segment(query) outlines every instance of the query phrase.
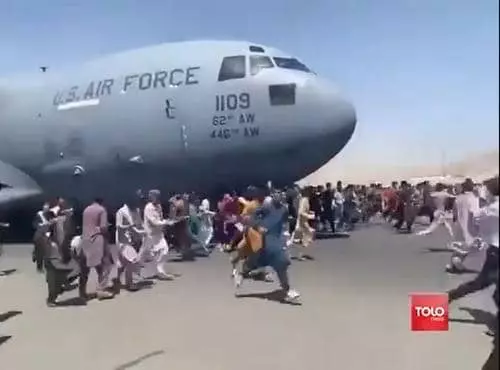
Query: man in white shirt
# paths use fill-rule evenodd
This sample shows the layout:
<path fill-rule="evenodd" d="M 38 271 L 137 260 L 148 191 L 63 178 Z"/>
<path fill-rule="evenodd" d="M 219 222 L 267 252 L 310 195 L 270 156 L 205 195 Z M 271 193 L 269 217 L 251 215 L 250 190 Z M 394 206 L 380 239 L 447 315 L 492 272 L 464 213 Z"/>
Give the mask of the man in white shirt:
<path fill-rule="evenodd" d="M 483 184 L 479 185 L 474 189 L 474 190 L 480 200 L 480 205 L 481 207 L 485 205 L 486 203 L 487 193 L 488 193 L 485 185 Z"/>
<path fill-rule="evenodd" d="M 453 194 L 448 192 L 443 184 L 436 184 L 436 191 L 430 194 L 434 203 L 435 210 L 434 215 L 434 219 L 429 227 L 417 233 L 417 235 L 428 235 L 435 231 L 440 225 L 444 225 L 447 230 L 452 238 L 454 238 L 454 235 L 452 227 L 447 218 L 446 209 L 446 203 L 449 198 L 454 198 Z"/>
<path fill-rule="evenodd" d="M 475 247 L 479 247 L 481 244 L 478 237 L 478 228 L 473 216 L 475 211 L 479 209 L 479 197 L 473 192 L 474 188 L 472 181 L 465 181 L 462 185 L 462 193 L 457 196 L 454 205 L 453 214 L 454 212 L 454 220 L 458 223 L 458 228 L 455 241 L 452 244 L 452 249 L 454 252 L 449 263 L 446 267 L 446 271 L 452 273 L 464 270 L 463 262 L 469 252 L 473 251 Z"/>
<path fill-rule="evenodd" d="M 454 204 L 454 220 L 458 223 L 459 229 L 456 238 L 456 242 L 459 243 L 468 249 L 473 245 L 477 238 L 478 229 L 473 216 L 475 211 L 476 211 L 480 208 L 479 197 L 475 195 L 473 191 L 474 186 L 472 181 L 466 181 L 462 186 L 462 193 L 458 195 Z"/>
<path fill-rule="evenodd" d="M 206 198 L 203 199 L 199 208 L 200 225 L 200 229 L 198 234 L 198 238 L 200 245 L 204 248 L 205 252 L 209 253 L 208 247 L 213 237 L 214 230 L 213 225 L 213 217 L 215 213 L 210 210 L 210 201 Z"/>
<path fill-rule="evenodd" d="M 479 274 L 472 280 L 463 284 L 448 292 L 449 298 L 449 302 L 459 299 L 467 295 L 484 289 L 492 285 L 498 283 L 499 263 L 498 259 L 499 243 L 499 178 L 498 177 L 485 181 L 485 183 L 488 193 L 488 204 L 474 212 L 474 217 L 477 221 L 479 226 L 479 234 L 484 243 L 488 244 L 485 261 Z"/>
<path fill-rule="evenodd" d="M 175 277 L 165 271 L 165 266 L 169 249 L 167 242 L 164 235 L 164 227 L 170 223 L 167 220 L 163 218 L 163 214 L 160 199 L 161 194 L 159 190 L 151 190 L 149 193 L 149 201 L 146 205 L 144 211 L 144 225 L 145 237 L 143 246 L 139 253 L 139 261 L 144 262 L 147 255 L 153 255 L 156 263 L 157 277 L 162 280 L 171 280 Z"/>
<path fill-rule="evenodd" d="M 344 215 L 344 207 L 343 209 L 344 202 L 344 198 L 342 186 L 342 182 L 338 180 L 337 184 L 336 189 L 334 193 L 334 210 L 335 220 L 337 224 L 337 229 L 341 228 L 343 227 Z"/>
<path fill-rule="evenodd" d="M 118 290 L 121 286 L 121 275 L 125 273 L 125 286 L 128 291 L 135 291 L 140 288 L 134 284 L 133 278 L 133 274 L 140 271 L 139 260 L 139 256 L 137 251 L 143 245 L 144 231 L 139 208 L 135 205 L 139 202 L 135 200 L 130 200 L 125 202 L 123 206 L 117 211 L 115 219 L 116 227 L 116 244 L 118 255 L 115 259 L 115 263 L 117 270 L 117 275 L 114 280 L 115 288 Z"/>

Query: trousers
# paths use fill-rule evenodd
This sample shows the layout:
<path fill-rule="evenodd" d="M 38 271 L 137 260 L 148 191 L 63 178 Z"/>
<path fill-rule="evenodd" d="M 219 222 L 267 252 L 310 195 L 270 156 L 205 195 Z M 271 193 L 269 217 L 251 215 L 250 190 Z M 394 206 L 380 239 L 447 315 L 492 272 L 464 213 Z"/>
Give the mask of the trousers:
<path fill-rule="evenodd" d="M 146 236 L 142 247 L 139 253 L 139 259 L 143 264 L 148 257 L 152 256 L 156 266 L 157 273 L 162 274 L 166 274 L 166 264 L 168 257 L 169 247 L 167 242 L 163 235 L 153 235 L 151 236 Z"/>
<path fill-rule="evenodd" d="M 100 292 L 104 291 L 108 287 L 109 279 L 110 274 L 112 270 L 112 264 L 105 257 L 102 263 L 94 267 L 98 276 L 97 287 L 96 291 Z M 88 280 L 91 268 L 87 266 L 85 255 L 81 253 L 79 261 L 80 267 L 79 290 L 80 297 L 85 297 Z"/>
<path fill-rule="evenodd" d="M 63 286 L 67 283 L 73 280 L 78 277 L 79 271 L 78 267 L 69 265 L 67 267 L 61 268 L 61 264 L 57 263 L 57 261 L 46 259 L 44 262 L 45 273 L 48 291 L 48 295 L 47 302 L 54 302 L 57 298 L 63 291 Z"/>
<path fill-rule="evenodd" d="M 326 226 L 327 222 L 329 224 L 332 233 L 335 233 L 335 226 L 334 213 L 333 209 L 329 208 L 324 208 L 322 213 L 321 216 L 321 222 Z"/>
<path fill-rule="evenodd" d="M 489 246 L 486 252 L 486 257 L 481 270 L 478 275 L 474 279 L 464 283 L 453 289 L 448 292 L 449 300 L 450 302 L 461 298 L 467 295 L 484 289 L 494 284 L 498 283 L 499 266 L 498 257 L 498 247 L 493 246 Z"/>
<path fill-rule="evenodd" d="M 419 233 L 421 235 L 426 235 L 430 234 L 436 230 L 440 225 L 444 225 L 448 232 L 453 239 L 454 236 L 453 229 L 450 223 L 446 217 L 446 213 L 445 212 L 440 210 L 436 210 L 434 213 L 434 217 L 432 222 L 428 228 L 424 230 Z"/>
<path fill-rule="evenodd" d="M 274 246 L 272 247 L 265 247 L 258 252 L 253 254 L 246 259 L 243 268 L 242 274 L 247 275 L 252 271 L 263 267 L 270 266 L 277 274 L 281 289 L 287 293 L 290 288 L 288 269 L 290 265 L 290 261 L 286 255 L 284 250 Z"/>

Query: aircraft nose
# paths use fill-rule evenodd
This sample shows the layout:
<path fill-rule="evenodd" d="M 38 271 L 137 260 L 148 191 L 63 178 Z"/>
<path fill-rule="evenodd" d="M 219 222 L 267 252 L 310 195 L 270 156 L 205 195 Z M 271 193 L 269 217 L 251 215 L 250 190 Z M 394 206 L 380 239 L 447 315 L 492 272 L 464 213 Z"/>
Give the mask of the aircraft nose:
<path fill-rule="evenodd" d="M 356 112 L 354 107 L 352 103 L 346 99 L 338 95 L 333 98 L 332 103 L 332 107 L 329 109 L 331 117 L 327 120 L 326 125 L 331 126 L 326 129 L 333 134 L 342 136 L 349 140 L 354 132 L 356 125 L 357 121 Z"/>
<path fill-rule="evenodd" d="M 355 109 L 352 103 L 332 87 L 324 83 L 318 83 L 312 90 L 316 92 L 312 95 L 314 100 L 311 105 L 315 107 L 315 111 L 318 112 L 318 118 L 314 124 L 315 130 L 315 140 L 318 146 L 324 154 L 332 157 L 338 153 L 350 140 L 355 130 L 357 122 L 357 118 Z"/>

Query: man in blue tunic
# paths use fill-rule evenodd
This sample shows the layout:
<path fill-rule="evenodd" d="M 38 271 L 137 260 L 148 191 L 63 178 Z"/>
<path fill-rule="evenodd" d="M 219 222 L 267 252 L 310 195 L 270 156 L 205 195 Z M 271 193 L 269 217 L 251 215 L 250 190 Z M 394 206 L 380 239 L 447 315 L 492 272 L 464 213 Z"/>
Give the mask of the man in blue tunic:
<path fill-rule="evenodd" d="M 267 266 L 273 267 L 278 277 L 284 296 L 284 301 L 295 301 L 300 297 L 299 293 L 290 288 L 288 273 L 290 262 L 286 252 L 286 239 L 284 235 L 284 228 L 288 219 L 288 212 L 281 194 L 276 193 L 272 195 L 272 201 L 256 210 L 250 222 L 252 227 L 260 231 L 263 236 L 263 248 L 253 255 L 247 258 L 243 267 L 242 276 L 247 277 L 250 271 Z"/>

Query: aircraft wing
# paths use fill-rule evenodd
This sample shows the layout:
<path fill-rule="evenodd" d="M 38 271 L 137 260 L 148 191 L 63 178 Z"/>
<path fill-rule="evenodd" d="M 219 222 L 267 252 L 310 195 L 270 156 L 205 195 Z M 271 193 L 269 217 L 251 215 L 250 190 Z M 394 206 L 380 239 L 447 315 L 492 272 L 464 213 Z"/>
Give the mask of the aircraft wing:
<path fill-rule="evenodd" d="M 0 161 L 0 209 L 9 207 L 15 203 L 22 202 L 41 195 L 43 194 L 43 192 L 39 185 L 30 177 L 20 170 L 7 163 Z"/>

